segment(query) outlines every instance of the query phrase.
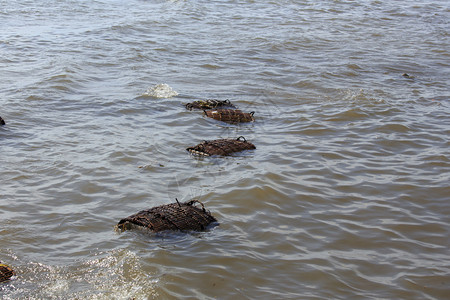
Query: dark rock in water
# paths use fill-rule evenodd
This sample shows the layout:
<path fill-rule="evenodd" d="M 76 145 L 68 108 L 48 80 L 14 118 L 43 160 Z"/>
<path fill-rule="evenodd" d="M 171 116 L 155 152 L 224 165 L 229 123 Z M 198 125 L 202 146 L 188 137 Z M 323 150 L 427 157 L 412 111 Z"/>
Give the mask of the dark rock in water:
<path fill-rule="evenodd" d="M 235 109 L 218 109 L 216 110 L 205 110 L 204 112 L 206 116 L 214 119 L 217 120 L 233 124 L 246 122 L 250 122 L 254 121 L 254 112 L 246 113 L 242 112 L 241 110 Z"/>
<path fill-rule="evenodd" d="M 406 78 L 412 79 L 416 78 L 415 77 L 406 73 L 403 73 L 402 76 Z"/>
<path fill-rule="evenodd" d="M 205 99 L 207 100 L 200 100 L 189 103 L 186 104 L 186 108 L 190 110 L 195 109 L 213 109 L 218 107 L 222 107 L 237 108 L 228 100 L 227 100 Z"/>
<path fill-rule="evenodd" d="M 6 124 L 4 120 L 0 117 L 0 126 L 3 125 L 5 125 Z"/>
<path fill-rule="evenodd" d="M 141 211 L 119 221 L 116 228 L 122 231 L 138 228 L 144 228 L 154 232 L 158 232 L 167 230 L 178 231 L 200 231 L 205 230 L 208 226 L 210 224 L 217 221 L 204 207 L 203 203 L 197 200 L 192 200 L 184 203 L 177 202 L 165 205 L 154 207 L 150 209 Z M 201 204 L 200 208 L 194 205 L 196 204 Z"/>
<path fill-rule="evenodd" d="M 221 139 L 210 141 L 205 141 L 193 147 L 186 148 L 186 150 L 194 154 L 206 156 L 220 155 L 223 156 L 229 155 L 232 153 L 241 151 L 246 150 L 251 150 L 256 149 L 255 145 L 249 142 L 242 136 L 236 139 Z"/>
<path fill-rule="evenodd" d="M 0 282 L 2 282 L 8 280 L 13 276 L 15 275 L 15 273 L 13 269 L 7 265 L 3 264 L 0 263 Z"/>

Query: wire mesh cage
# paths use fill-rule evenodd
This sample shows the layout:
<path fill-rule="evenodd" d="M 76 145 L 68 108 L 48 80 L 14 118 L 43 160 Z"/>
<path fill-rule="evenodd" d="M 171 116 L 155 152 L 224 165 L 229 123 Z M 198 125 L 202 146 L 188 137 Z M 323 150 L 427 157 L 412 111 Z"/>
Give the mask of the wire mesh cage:
<path fill-rule="evenodd" d="M 202 231 L 208 228 L 209 225 L 217 222 L 216 218 L 212 216 L 210 212 L 206 210 L 203 203 L 197 200 L 191 200 L 187 202 L 181 203 L 177 200 L 176 202 L 151 208 L 152 209 L 144 210 L 120 220 L 116 227 L 117 230 L 122 231 L 134 229 L 138 228 L 147 229 L 153 232 L 168 231 Z"/>
<path fill-rule="evenodd" d="M 238 109 L 217 109 L 215 110 L 204 110 L 205 115 L 210 118 L 228 123 L 235 124 L 240 123 L 251 122 L 255 120 L 254 117 L 254 112 L 246 113 Z"/>
<path fill-rule="evenodd" d="M 236 139 L 221 139 L 209 141 L 204 141 L 196 146 L 187 148 L 186 150 L 195 155 L 206 156 L 214 156 L 212 155 L 226 156 L 236 152 L 247 150 L 251 150 L 256 149 L 255 145 L 249 142 L 242 136 L 241 136 Z"/>
<path fill-rule="evenodd" d="M 13 269 L 7 265 L 5 264 L 0 263 L 0 282 L 6 281 L 10 279 L 11 277 L 15 275 L 15 273 Z"/>
<path fill-rule="evenodd" d="M 237 107 L 231 103 L 230 100 L 221 100 L 211 99 L 207 99 L 205 100 L 198 100 L 191 103 L 188 103 L 185 105 L 187 109 L 191 110 L 194 109 L 212 109 L 220 107 L 224 107 L 235 108 Z"/>

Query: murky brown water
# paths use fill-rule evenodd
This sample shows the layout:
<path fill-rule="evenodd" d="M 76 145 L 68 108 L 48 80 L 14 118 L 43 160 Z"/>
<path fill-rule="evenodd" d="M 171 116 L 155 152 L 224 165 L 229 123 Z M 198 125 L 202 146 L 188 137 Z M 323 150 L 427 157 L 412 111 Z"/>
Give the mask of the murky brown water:
<path fill-rule="evenodd" d="M 8 124 L 0 128 L 0 261 L 13 266 L 18 274 L 12 281 L 0 284 L 0 299 L 175 299 L 450 299 L 450 258 L 449 61 L 450 5 L 445 1 L 223 1 L 0 1 L 0 114 Z M 183 201 L 198 197 L 222 224 L 205 233 L 148 235 L 140 232 L 115 233 L 114 225 L 123 217 L 152 206 L 173 202 L 175 198 Z M 206 118 L 199 112 L 186 110 L 181 104 L 204 98 L 230 99 L 244 111 L 256 111 L 254 124 L 230 125 Z M 258 149 L 225 158 L 193 158 L 184 149 L 203 140 L 244 136 Z M 167 84 L 179 94 L 170 98 L 154 98 L 146 91 L 160 82 Z"/>

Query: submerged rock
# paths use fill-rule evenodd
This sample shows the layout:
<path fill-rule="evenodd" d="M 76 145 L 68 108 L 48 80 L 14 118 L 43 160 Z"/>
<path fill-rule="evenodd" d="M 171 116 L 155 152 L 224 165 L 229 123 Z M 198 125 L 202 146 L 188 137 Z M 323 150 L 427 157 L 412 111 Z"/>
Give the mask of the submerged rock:
<path fill-rule="evenodd" d="M 6 124 L 4 120 L 0 117 L 0 126 L 3 125 L 5 125 Z"/>
<path fill-rule="evenodd" d="M 186 148 L 186 150 L 192 153 L 197 155 L 208 156 L 219 155 L 224 156 L 229 155 L 235 152 L 239 152 L 245 150 L 251 150 L 256 149 L 255 145 L 249 142 L 242 136 L 235 139 L 221 139 L 210 141 L 205 141 L 193 147 Z"/>
<path fill-rule="evenodd" d="M 221 100 L 211 99 L 208 99 L 204 100 L 198 100 L 191 103 L 188 103 L 185 105 L 187 109 L 191 110 L 194 109 L 213 109 L 218 107 L 222 107 L 237 108 L 229 101 L 231 100 Z"/>
<path fill-rule="evenodd" d="M 8 280 L 13 276 L 15 275 L 15 273 L 13 269 L 7 265 L 3 264 L 0 263 L 0 282 L 2 282 Z"/>
<path fill-rule="evenodd" d="M 235 109 L 219 109 L 215 110 L 205 110 L 204 112 L 207 117 L 217 120 L 233 124 L 239 123 L 250 122 L 254 121 L 254 112 L 246 113 L 242 112 L 241 110 Z"/>
<path fill-rule="evenodd" d="M 204 230 L 212 223 L 217 221 L 199 200 L 193 200 L 183 203 L 182 203 L 178 202 L 159 206 L 147 210 L 143 210 L 126 218 L 120 220 L 116 227 L 116 229 L 123 231 L 138 228 L 147 229 L 153 232 L 158 232 L 167 230 L 178 231 L 200 231 Z M 194 205 L 196 204 L 200 204 L 201 208 Z"/>

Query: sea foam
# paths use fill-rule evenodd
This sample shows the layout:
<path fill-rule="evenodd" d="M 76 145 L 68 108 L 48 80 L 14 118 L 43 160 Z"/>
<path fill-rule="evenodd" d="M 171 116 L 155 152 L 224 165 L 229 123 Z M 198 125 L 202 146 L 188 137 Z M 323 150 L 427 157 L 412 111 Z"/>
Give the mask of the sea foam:
<path fill-rule="evenodd" d="M 171 88 L 168 84 L 162 83 L 161 84 L 157 84 L 153 86 L 148 88 L 146 92 L 142 96 L 146 96 L 158 98 L 170 98 L 178 95 L 178 93 Z"/>

